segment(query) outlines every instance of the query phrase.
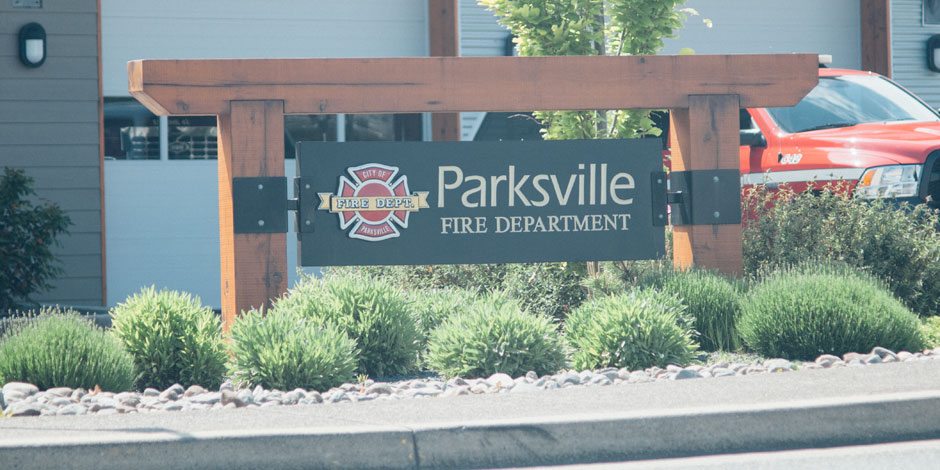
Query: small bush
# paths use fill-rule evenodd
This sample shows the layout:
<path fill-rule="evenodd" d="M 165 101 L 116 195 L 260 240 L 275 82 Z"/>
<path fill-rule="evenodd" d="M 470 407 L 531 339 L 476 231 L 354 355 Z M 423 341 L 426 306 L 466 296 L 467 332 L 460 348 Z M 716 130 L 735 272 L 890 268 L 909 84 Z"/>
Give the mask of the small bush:
<path fill-rule="evenodd" d="M 822 354 L 841 355 L 848 352 L 867 352 L 877 345 L 893 350 L 918 350 L 923 345 L 918 318 L 900 302 L 875 278 L 855 272 L 848 266 L 817 264 L 803 264 L 794 268 L 782 269 L 768 276 L 752 289 L 744 302 L 742 318 L 739 323 L 740 334 L 748 346 L 764 356 L 806 360 L 812 360 Z"/>
<path fill-rule="evenodd" d="M 432 331 L 441 324 L 443 320 L 458 313 L 466 311 L 477 297 L 471 292 L 463 289 L 449 288 L 440 289 L 418 290 L 413 293 L 413 310 L 418 331 L 424 338 L 424 344 Z"/>
<path fill-rule="evenodd" d="M 573 366 L 579 369 L 592 369 L 606 367 L 625 367 L 632 370 L 672 364 L 683 366 L 689 363 L 697 350 L 689 330 L 684 325 L 684 306 L 677 297 L 650 289 L 645 289 L 617 295 L 603 296 L 585 303 L 570 315 L 565 326 L 566 339 L 574 349 Z"/>
<path fill-rule="evenodd" d="M 58 244 L 56 237 L 67 232 L 71 221 L 57 205 L 47 202 L 34 206 L 30 196 L 36 194 L 31 186 L 33 180 L 22 171 L 5 167 L 0 183 L 0 316 L 16 306 L 18 302 L 28 302 L 31 294 L 50 287 L 49 281 L 61 272 L 52 253 L 52 247 Z"/>
<path fill-rule="evenodd" d="M 370 277 L 349 273 L 321 278 L 305 277 L 285 296 L 275 303 L 274 310 L 294 313 L 309 318 L 316 324 L 332 323 L 340 327 L 351 339 L 355 340 L 359 351 L 359 371 L 374 377 L 386 377 L 408 372 L 414 369 L 421 339 L 416 327 L 411 305 L 404 292 L 384 281 Z"/>
<path fill-rule="evenodd" d="M 507 272 L 499 287 L 512 297 L 520 300 L 522 308 L 532 313 L 552 317 L 559 321 L 564 320 L 572 310 L 583 303 L 586 297 L 585 291 L 580 285 L 584 277 L 583 263 L 531 263 L 507 265 Z"/>
<path fill-rule="evenodd" d="M 899 206 L 887 200 L 864 200 L 850 197 L 844 187 L 837 185 L 814 191 L 797 193 L 785 188 L 777 192 L 770 192 L 761 187 L 746 193 L 746 213 L 743 240 L 745 273 L 751 276 L 783 266 L 792 265 L 807 259 L 822 259 L 843 262 L 863 269 L 886 282 L 891 291 L 916 313 L 927 316 L 940 314 L 940 218 L 936 210 L 923 205 L 912 207 L 905 204 Z"/>
<path fill-rule="evenodd" d="M 739 288 L 729 279 L 715 272 L 696 269 L 677 271 L 670 267 L 648 274 L 640 279 L 640 284 L 653 287 L 676 295 L 687 307 L 687 312 L 694 320 L 694 329 L 696 333 L 696 339 L 702 349 L 709 352 L 718 350 L 733 351 L 739 348 L 741 344 L 737 331 L 736 323 L 741 311 Z"/>
<path fill-rule="evenodd" d="M 521 301 L 522 308 L 534 313 L 549 315 L 557 319 L 562 319 L 585 299 L 585 292 L 579 285 L 584 276 L 584 263 L 527 263 L 521 264 L 440 265 L 426 266 L 381 266 L 330 268 L 330 272 L 373 276 L 390 280 L 405 289 L 411 290 L 456 288 L 469 290 L 479 295 L 499 291 L 503 291 Z"/>
<path fill-rule="evenodd" d="M 43 390 L 56 387 L 93 388 L 98 384 L 103 390 L 117 392 L 131 389 L 135 380 L 133 358 L 118 341 L 99 328 L 91 321 L 83 319 L 73 311 L 63 312 L 56 309 L 45 309 L 38 315 L 32 315 L 21 318 L 11 318 L 12 324 L 0 338 L 0 384 L 12 381 L 32 383 Z"/>
<path fill-rule="evenodd" d="M 218 318 L 210 308 L 202 306 L 200 300 L 189 295 L 164 289 L 158 292 L 151 286 L 130 297 L 112 309 L 112 334 L 119 339 L 133 356 L 138 375 L 137 386 L 164 389 L 177 382 L 185 386 L 196 384 L 212 389 L 219 386 L 225 373 L 226 354 L 221 334 L 221 326 Z"/>
<path fill-rule="evenodd" d="M 497 372 L 518 376 L 532 370 L 540 375 L 553 373 L 565 366 L 565 348 L 550 317 L 529 313 L 521 309 L 518 303 L 497 293 L 488 295 L 472 304 L 468 310 L 445 319 L 440 326 L 431 333 L 428 345 L 427 364 L 430 369 L 447 376 L 474 377 L 485 377 Z"/>
<path fill-rule="evenodd" d="M 940 316 L 936 316 L 932 317 L 929 317 L 923 320 L 922 327 L 922 335 L 924 339 L 924 348 L 931 349 L 940 347 Z"/>
<path fill-rule="evenodd" d="M 261 312 L 253 310 L 238 317 L 231 328 L 230 336 L 233 359 L 230 366 L 231 375 L 240 384 L 285 390 L 300 388 L 324 391 L 352 380 L 357 366 L 355 343 L 337 325 L 329 324 L 321 325 L 293 312 L 271 311 L 265 316 Z"/>

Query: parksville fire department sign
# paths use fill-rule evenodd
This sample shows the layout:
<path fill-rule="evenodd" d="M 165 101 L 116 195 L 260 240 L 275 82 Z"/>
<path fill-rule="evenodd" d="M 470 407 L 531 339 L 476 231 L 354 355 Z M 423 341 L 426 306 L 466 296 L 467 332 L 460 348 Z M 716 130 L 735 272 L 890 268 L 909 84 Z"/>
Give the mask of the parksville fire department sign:
<path fill-rule="evenodd" d="M 664 256 L 665 180 L 659 139 L 533 142 L 425 142 L 403 143 L 371 142 L 301 142 L 297 149 L 298 177 L 295 184 L 300 265 L 308 266 L 396 264 L 459 264 L 472 263 L 649 259 Z"/>

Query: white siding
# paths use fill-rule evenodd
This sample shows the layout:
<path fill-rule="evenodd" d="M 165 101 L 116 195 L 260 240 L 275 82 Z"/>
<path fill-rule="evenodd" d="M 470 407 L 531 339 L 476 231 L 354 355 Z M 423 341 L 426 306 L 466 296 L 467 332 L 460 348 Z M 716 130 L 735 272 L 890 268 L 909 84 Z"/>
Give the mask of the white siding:
<path fill-rule="evenodd" d="M 688 0 L 685 6 L 697 10 L 700 16 L 689 16 L 685 27 L 678 31 L 678 37 L 666 40 L 664 54 L 676 54 L 683 48 L 692 48 L 696 54 L 811 53 L 832 54 L 834 67 L 859 69 L 861 65 L 860 32 L 860 11 L 859 0 Z M 713 27 L 708 29 L 702 20 L 707 18 L 712 21 Z"/>
<path fill-rule="evenodd" d="M 926 61 L 926 40 L 934 34 L 940 34 L 940 25 L 923 25 L 922 16 L 922 0 L 892 0 L 891 5 L 891 36 L 892 78 L 934 107 L 940 107 L 940 73 L 929 71 Z"/>
<path fill-rule="evenodd" d="M 425 56 L 427 49 L 427 0 L 359 0 L 352 2 L 329 0 L 279 0 L 275 2 L 252 0 L 101 0 L 102 24 L 103 87 L 105 96 L 127 96 L 126 61 L 139 59 L 342 57 L 386 57 Z"/>
<path fill-rule="evenodd" d="M 281 0 L 274 2 L 251 0 L 161 0 L 102 0 L 102 33 L 103 87 L 105 96 L 127 96 L 126 62 L 133 59 L 189 58 L 382 57 L 427 56 L 427 0 L 359 0 L 352 2 L 325 0 Z M 108 305 L 114 305 L 145 286 L 169 287 L 198 295 L 207 306 L 220 307 L 220 259 L 218 226 L 217 165 L 215 161 L 106 161 L 105 168 Z M 296 237 L 288 232 L 288 286 L 296 281 Z M 288 178 L 293 176 L 295 161 L 286 162 Z"/>
<path fill-rule="evenodd" d="M 204 304 L 217 308 L 221 307 L 217 161 L 198 160 L 190 161 L 171 160 L 167 161 L 105 161 L 106 213 L 106 227 L 108 254 L 108 305 L 113 305 L 147 286 L 185 291 L 199 296 Z M 293 228 L 293 217 L 289 217 L 289 231 L 287 237 L 288 286 L 293 286 L 297 279 L 297 243 Z M 285 163 L 285 176 L 292 179 L 296 173 L 296 161 L 291 159 Z M 288 184 L 288 191 L 292 194 L 292 184 Z"/>

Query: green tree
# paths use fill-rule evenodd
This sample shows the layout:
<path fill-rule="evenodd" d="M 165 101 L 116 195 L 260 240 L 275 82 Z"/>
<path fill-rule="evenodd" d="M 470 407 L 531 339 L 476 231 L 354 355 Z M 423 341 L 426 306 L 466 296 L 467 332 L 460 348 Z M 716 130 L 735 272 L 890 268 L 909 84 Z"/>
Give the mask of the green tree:
<path fill-rule="evenodd" d="M 663 39 L 675 36 L 675 30 L 682 26 L 687 14 L 698 15 L 695 10 L 688 8 L 680 9 L 686 0 L 476 0 L 494 12 L 511 32 L 520 56 L 603 55 L 654 55 L 664 47 Z M 587 139 L 623 139 L 662 135 L 662 130 L 656 127 L 651 117 L 652 110 L 628 110 L 556 111 L 536 111 L 532 114 L 542 126 L 543 137 L 547 140 Z M 600 269 L 598 262 L 588 262 L 587 270 L 591 277 L 596 277 Z M 710 20 L 704 19 L 705 24 L 711 28 Z"/>
<path fill-rule="evenodd" d="M 681 26 L 686 14 L 698 14 L 693 9 L 678 9 L 686 0 L 477 0 L 500 17 L 500 22 L 511 30 L 521 56 L 594 55 L 653 55 L 663 48 L 663 38 L 674 37 L 675 30 Z M 592 111 L 535 111 L 534 116 L 544 126 L 543 137 L 550 140 L 579 139 L 633 138 L 660 135 L 662 131 L 656 128 L 648 110 L 596 110 Z"/>
<path fill-rule="evenodd" d="M 71 221 L 57 205 L 46 201 L 34 205 L 35 193 L 31 186 L 33 180 L 24 171 L 5 167 L 0 182 L 0 314 L 16 307 L 18 302 L 28 301 L 31 294 L 50 287 L 49 281 L 62 271 L 55 263 L 52 247 L 57 244 L 56 236 L 66 233 Z"/>

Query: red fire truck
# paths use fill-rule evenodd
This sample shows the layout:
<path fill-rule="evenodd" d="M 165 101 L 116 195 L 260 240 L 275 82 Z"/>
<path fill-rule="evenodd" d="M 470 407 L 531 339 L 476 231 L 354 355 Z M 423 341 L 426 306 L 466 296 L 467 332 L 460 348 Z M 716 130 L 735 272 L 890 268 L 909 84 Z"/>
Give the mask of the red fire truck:
<path fill-rule="evenodd" d="M 818 85 L 794 107 L 749 109 L 741 111 L 741 181 L 743 188 L 764 183 L 771 189 L 781 184 L 787 184 L 796 190 L 829 182 L 842 182 L 849 185 L 859 198 L 893 198 L 917 203 L 940 204 L 940 114 L 920 99 L 891 80 L 871 72 L 820 68 Z"/>

